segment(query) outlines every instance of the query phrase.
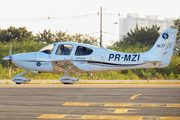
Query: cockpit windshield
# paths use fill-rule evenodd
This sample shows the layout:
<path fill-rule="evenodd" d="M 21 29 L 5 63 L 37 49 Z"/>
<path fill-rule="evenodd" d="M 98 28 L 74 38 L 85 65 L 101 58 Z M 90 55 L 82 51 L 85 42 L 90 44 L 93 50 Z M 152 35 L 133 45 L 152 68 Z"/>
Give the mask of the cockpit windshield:
<path fill-rule="evenodd" d="M 55 44 L 51 44 L 47 46 L 46 46 L 40 50 L 39 51 L 39 52 L 43 52 L 47 54 L 51 54 L 53 50 L 53 49 L 55 46 Z"/>

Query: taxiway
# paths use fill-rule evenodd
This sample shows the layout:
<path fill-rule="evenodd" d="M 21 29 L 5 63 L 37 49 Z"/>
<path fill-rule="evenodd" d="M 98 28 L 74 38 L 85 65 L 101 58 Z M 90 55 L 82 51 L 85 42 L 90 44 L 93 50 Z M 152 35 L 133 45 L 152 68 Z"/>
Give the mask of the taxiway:
<path fill-rule="evenodd" d="M 180 86 L 177 84 L 173 85 L 169 84 L 162 84 L 158 85 L 154 84 L 127 84 L 123 85 L 117 84 L 100 84 L 96 85 L 88 84 L 62 85 L 64 84 L 49 85 L 25 84 L 20 85 L 10 84 L 0 84 L 0 120 L 7 120 L 11 119 L 16 120 L 32 119 L 36 120 L 51 119 L 97 119 L 102 120 L 106 119 L 113 120 L 111 119 L 140 120 L 150 120 L 154 119 L 158 120 L 167 119 L 176 120 L 180 120 Z"/>

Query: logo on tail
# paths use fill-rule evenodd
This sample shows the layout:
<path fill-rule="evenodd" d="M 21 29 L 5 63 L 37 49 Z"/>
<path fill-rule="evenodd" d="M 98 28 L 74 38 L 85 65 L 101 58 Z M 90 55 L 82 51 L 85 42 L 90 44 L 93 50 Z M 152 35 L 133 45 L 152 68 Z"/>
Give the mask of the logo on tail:
<path fill-rule="evenodd" d="M 163 33 L 162 36 L 162 38 L 166 40 L 167 38 L 168 40 L 169 35 L 167 33 Z"/>

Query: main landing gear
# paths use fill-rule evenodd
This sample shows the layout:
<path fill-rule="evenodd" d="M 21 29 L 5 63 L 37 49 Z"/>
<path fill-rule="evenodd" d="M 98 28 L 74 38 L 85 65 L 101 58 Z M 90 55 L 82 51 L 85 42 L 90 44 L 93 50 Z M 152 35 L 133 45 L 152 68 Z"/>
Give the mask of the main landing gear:
<path fill-rule="evenodd" d="M 71 77 L 70 75 L 70 71 L 66 64 L 65 65 L 65 76 L 64 76 L 59 79 L 61 83 L 62 82 L 64 84 L 72 84 L 80 80 L 78 79 L 80 78 Z"/>

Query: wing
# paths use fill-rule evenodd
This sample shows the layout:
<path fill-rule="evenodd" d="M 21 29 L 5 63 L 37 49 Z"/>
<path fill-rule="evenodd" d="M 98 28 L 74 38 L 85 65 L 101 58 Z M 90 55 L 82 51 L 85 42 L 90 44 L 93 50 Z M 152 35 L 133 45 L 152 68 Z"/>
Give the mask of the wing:
<path fill-rule="evenodd" d="M 86 71 L 79 68 L 73 63 L 69 60 L 62 60 L 58 61 L 52 61 L 51 63 L 53 67 L 54 70 L 58 72 L 65 72 L 63 71 L 68 70 L 76 74 L 77 75 L 79 75 L 83 73 L 86 73 Z"/>

